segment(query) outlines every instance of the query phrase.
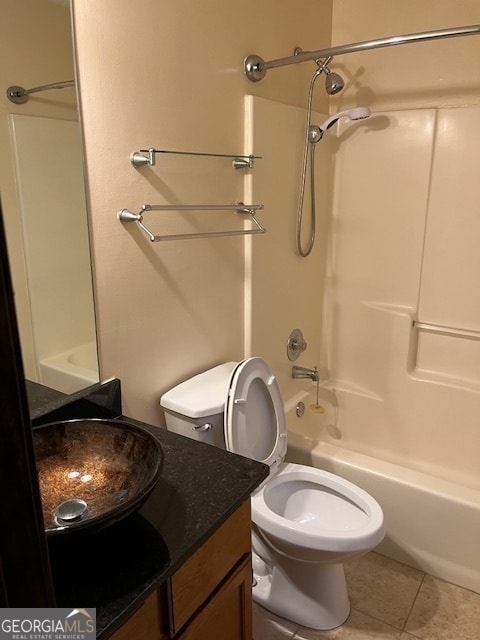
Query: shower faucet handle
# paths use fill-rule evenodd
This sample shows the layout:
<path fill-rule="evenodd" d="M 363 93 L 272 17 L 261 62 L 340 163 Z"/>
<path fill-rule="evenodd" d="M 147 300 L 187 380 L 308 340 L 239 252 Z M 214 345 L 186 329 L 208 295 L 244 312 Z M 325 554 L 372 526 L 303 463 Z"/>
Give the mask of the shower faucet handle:
<path fill-rule="evenodd" d="M 294 339 L 291 343 L 291 347 L 294 351 L 295 350 L 305 351 L 307 347 L 307 342 L 303 339 L 297 339 L 299 340 Z"/>
<path fill-rule="evenodd" d="M 299 329 L 294 329 L 291 333 L 288 340 L 287 345 L 287 355 L 290 361 L 295 361 L 303 351 L 305 351 L 307 347 L 307 343 L 304 339 L 302 331 Z"/>

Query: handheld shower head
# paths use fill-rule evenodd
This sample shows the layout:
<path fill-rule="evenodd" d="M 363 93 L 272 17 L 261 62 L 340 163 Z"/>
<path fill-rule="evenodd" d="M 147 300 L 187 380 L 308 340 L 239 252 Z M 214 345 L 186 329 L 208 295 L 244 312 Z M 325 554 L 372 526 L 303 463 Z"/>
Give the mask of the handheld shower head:
<path fill-rule="evenodd" d="M 341 111 L 336 114 L 329 117 L 321 126 L 313 125 L 309 128 L 309 142 L 315 143 L 322 139 L 325 132 L 330 128 L 335 125 L 338 120 L 344 117 L 350 120 L 357 120 L 369 118 L 371 114 L 369 107 L 356 107 Z"/>

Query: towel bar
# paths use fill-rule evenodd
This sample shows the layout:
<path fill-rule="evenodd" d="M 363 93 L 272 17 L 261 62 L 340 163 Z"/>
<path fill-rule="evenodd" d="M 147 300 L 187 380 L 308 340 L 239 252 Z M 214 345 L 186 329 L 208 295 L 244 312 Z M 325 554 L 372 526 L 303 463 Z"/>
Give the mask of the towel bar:
<path fill-rule="evenodd" d="M 217 205 L 158 205 L 142 204 L 140 213 L 136 214 L 127 209 L 123 209 L 117 213 L 118 220 L 123 223 L 135 222 L 149 238 L 151 242 L 157 242 L 184 239 L 190 239 L 260 234 L 264 234 L 267 230 L 259 224 L 255 216 L 256 210 L 263 210 L 264 206 L 262 204 L 254 205 L 246 205 L 242 203 L 237 204 Z M 154 235 L 143 223 L 143 213 L 147 211 L 235 211 L 237 214 L 248 215 L 256 228 L 241 230 L 217 231 L 206 232 L 188 233 L 162 235 Z"/>

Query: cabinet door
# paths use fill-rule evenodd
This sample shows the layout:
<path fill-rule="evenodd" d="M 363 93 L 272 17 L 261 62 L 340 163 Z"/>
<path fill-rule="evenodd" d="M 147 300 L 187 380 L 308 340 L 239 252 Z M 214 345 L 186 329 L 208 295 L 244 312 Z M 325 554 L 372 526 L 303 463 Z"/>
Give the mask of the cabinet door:
<path fill-rule="evenodd" d="M 242 563 L 220 588 L 217 592 L 180 635 L 178 640 L 252 640 L 252 577 L 251 554 L 248 554 Z"/>
<path fill-rule="evenodd" d="M 209 598 L 230 573 L 243 559 L 251 550 L 251 534 L 250 499 L 240 506 L 200 548 L 196 551 L 172 577 L 170 583 L 170 598 L 171 610 L 170 615 L 171 635 L 178 633 L 195 613 Z"/>
<path fill-rule="evenodd" d="M 159 600 L 161 591 L 152 593 L 145 601 L 142 605 L 117 631 L 112 634 L 110 640 L 168 640 L 168 636 L 164 631 L 164 621 Z"/>

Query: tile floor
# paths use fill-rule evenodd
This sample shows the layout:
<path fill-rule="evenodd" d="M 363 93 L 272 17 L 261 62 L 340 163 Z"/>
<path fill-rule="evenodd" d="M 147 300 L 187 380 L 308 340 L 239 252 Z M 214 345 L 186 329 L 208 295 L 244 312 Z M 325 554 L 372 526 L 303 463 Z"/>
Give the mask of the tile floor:
<path fill-rule="evenodd" d="M 345 565 L 352 611 L 349 618 L 343 626 L 330 631 L 318 631 L 305 628 L 276 616 L 254 603 L 254 640 L 438 640 L 480 640 L 480 594 L 459 587 L 424 573 L 376 553 L 372 552 Z"/>

